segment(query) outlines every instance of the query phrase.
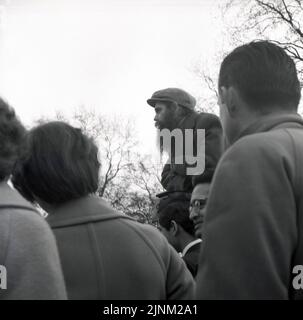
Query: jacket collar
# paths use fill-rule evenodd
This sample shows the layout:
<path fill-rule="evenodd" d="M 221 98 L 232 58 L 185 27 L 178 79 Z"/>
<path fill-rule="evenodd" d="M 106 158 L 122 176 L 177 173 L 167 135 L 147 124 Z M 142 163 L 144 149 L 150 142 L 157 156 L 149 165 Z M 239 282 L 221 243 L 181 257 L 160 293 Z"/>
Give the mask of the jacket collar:
<path fill-rule="evenodd" d="M 107 202 L 101 198 L 96 196 L 91 195 L 85 197 L 70 201 L 53 209 L 51 213 L 48 214 L 47 220 L 51 227 L 55 228 L 86 223 L 90 222 L 108 220 L 120 218 L 126 219 L 133 220 L 132 218 L 126 215 L 122 214 L 115 210 L 111 208 Z"/>
<path fill-rule="evenodd" d="M 18 207 L 29 210 L 36 211 L 33 206 L 20 195 L 19 192 L 10 187 L 6 181 L 2 181 L 1 183 L 0 181 L 0 208 L 11 207 L 18 208 Z"/>
<path fill-rule="evenodd" d="M 201 239 L 197 239 L 193 241 L 188 244 L 187 245 L 183 250 L 181 254 L 181 257 L 183 257 L 187 254 L 190 249 L 196 245 L 200 244 L 202 241 Z"/>
<path fill-rule="evenodd" d="M 290 115 L 271 115 L 265 116 L 255 122 L 248 127 L 244 130 L 243 130 L 238 139 L 239 139 L 247 135 L 269 131 L 273 129 L 284 128 L 289 128 L 293 127 L 302 128 L 303 130 L 303 121 L 302 117 L 298 114 L 294 114 Z"/>

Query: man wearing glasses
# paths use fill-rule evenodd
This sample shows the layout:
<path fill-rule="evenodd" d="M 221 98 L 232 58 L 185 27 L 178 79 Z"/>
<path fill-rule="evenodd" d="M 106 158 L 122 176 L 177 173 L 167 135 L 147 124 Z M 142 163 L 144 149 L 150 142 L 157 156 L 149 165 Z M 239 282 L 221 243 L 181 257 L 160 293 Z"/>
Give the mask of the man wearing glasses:
<path fill-rule="evenodd" d="M 203 234 L 202 228 L 204 220 L 205 209 L 206 203 L 208 196 L 210 187 L 210 183 L 202 183 L 204 184 L 199 184 L 194 187 L 191 197 L 189 210 L 190 214 L 189 218 L 193 221 L 195 230 L 195 236 L 198 238 L 202 238 L 202 234 Z"/>

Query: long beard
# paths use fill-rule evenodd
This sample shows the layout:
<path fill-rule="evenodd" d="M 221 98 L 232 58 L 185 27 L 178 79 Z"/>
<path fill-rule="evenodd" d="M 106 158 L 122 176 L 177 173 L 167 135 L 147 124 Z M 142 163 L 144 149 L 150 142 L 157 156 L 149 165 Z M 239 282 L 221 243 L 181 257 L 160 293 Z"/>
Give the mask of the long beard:
<path fill-rule="evenodd" d="M 175 143 L 174 138 L 171 142 L 171 144 L 170 146 L 164 143 L 164 141 L 163 137 L 160 136 L 161 130 L 159 129 L 157 129 L 156 140 L 156 144 L 158 152 L 159 151 L 161 159 L 164 157 L 162 156 L 168 156 L 170 157 L 175 151 L 174 145 Z M 171 131 L 174 129 L 168 129 Z"/>
<path fill-rule="evenodd" d="M 160 129 L 157 129 L 156 138 L 156 145 L 157 149 L 159 152 L 161 159 L 163 156 L 164 149 L 163 145 L 163 141 L 164 140 L 160 139 Z"/>
<path fill-rule="evenodd" d="M 168 146 L 164 146 L 163 139 L 160 138 L 160 134 L 161 130 L 166 129 L 172 131 L 177 128 L 177 125 L 179 121 L 179 117 L 177 113 L 175 112 L 170 112 L 160 124 L 159 122 L 159 126 L 157 130 L 156 139 L 156 145 L 158 152 L 159 150 L 161 160 L 164 155 L 168 155 L 172 152 L 175 152 L 173 151 L 168 149 Z"/>

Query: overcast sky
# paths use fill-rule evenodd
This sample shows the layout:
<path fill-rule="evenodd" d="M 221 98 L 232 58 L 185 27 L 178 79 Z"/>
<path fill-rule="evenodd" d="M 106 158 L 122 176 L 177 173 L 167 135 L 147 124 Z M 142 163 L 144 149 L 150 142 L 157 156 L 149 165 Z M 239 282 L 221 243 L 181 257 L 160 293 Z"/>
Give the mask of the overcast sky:
<path fill-rule="evenodd" d="M 222 29 L 218 15 L 217 1 L 211 0 L 23 0 L 2 0 L 3 7 L 1 14 L 0 37 L 1 44 L 0 59 L 0 93 L 16 110 L 21 119 L 27 124 L 42 116 L 52 116 L 58 109 L 68 114 L 81 105 L 96 109 L 100 113 L 120 114 L 135 118 L 139 138 L 145 143 L 144 151 L 148 151 L 154 141 L 153 109 L 146 104 L 146 100 L 156 90 L 167 87 L 180 87 L 194 94 L 199 91 L 200 84 L 190 70 L 192 65 L 213 56 L 216 52 Z"/>

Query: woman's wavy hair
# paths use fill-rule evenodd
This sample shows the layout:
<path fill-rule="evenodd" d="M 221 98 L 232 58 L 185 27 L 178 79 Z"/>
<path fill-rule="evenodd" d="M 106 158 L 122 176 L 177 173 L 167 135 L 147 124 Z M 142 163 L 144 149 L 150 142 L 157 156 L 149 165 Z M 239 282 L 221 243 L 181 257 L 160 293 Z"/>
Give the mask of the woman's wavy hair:
<path fill-rule="evenodd" d="M 75 128 L 68 124 L 60 121 L 55 121 L 40 125 L 30 130 L 26 137 L 24 146 L 21 150 L 19 158 L 15 166 L 13 173 L 12 181 L 16 189 L 29 201 L 34 202 L 38 198 L 49 204 L 59 204 L 88 195 L 97 191 L 100 165 L 98 158 L 98 148 L 91 138 L 82 133 L 81 129 Z"/>

